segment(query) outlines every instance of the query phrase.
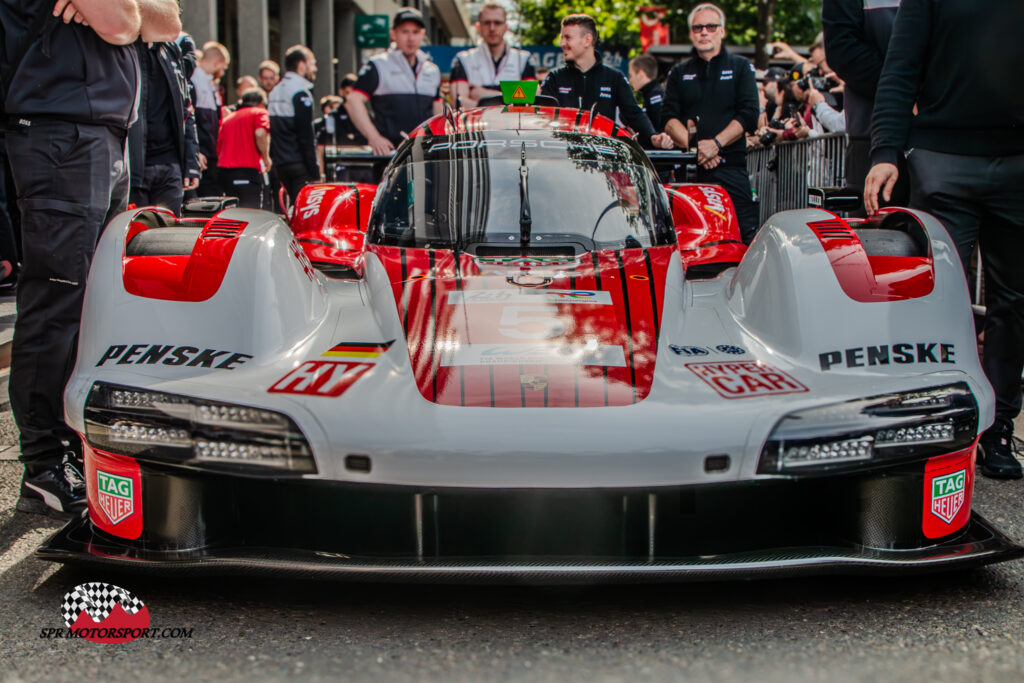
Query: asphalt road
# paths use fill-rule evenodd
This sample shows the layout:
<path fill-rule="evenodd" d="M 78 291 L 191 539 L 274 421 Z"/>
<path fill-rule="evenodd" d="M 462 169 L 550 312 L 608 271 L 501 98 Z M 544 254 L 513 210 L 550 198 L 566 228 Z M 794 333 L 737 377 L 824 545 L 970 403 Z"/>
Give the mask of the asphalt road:
<path fill-rule="evenodd" d="M 16 461 L 0 459 L 0 681 L 232 680 L 516 681 L 786 681 L 1024 681 L 1024 560 L 970 572 L 897 580 L 828 578 L 731 583 L 571 588 L 374 586 L 257 579 L 157 579 L 65 568 L 35 559 L 32 553 L 59 525 L 46 519 L 13 511 L 21 470 Z M 143 640 L 117 645 L 39 638 L 42 628 L 63 626 L 59 608 L 65 592 L 85 581 L 104 581 L 125 587 L 147 603 L 154 627 L 193 628 L 192 638 Z M 1016 540 L 1024 540 L 1024 482 L 1000 483 L 978 478 L 975 506 Z M 0 448 L 14 437 L 8 414 L 0 416 Z"/>

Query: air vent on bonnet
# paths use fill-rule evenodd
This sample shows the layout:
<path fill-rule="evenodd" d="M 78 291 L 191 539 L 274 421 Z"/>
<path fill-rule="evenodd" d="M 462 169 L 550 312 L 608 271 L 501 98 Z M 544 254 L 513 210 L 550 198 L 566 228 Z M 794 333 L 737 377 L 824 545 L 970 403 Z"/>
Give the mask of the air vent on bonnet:
<path fill-rule="evenodd" d="M 855 234 L 851 228 L 842 220 L 824 220 L 815 222 L 809 224 L 809 226 L 820 239 L 855 239 Z"/>
<path fill-rule="evenodd" d="M 201 239 L 227 239 L 236 238 L 243 230 L 247 224 L 241 221 L 228 220 L 224 219 L 216 219 L 208 222 L 201 234 Z"/>

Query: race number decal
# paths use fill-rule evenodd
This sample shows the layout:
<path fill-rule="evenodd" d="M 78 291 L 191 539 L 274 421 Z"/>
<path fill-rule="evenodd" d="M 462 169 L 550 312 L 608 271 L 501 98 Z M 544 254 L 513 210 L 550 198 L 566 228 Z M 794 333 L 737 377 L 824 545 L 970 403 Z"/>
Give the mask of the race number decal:
<path fill-rule="evenodd" d="M 687 368 L 724 398 L 731 399 L 808 392 L 807 387 L 786 373 L 774 367 L 758 362 L 722 362 L 688 363 Z"/>

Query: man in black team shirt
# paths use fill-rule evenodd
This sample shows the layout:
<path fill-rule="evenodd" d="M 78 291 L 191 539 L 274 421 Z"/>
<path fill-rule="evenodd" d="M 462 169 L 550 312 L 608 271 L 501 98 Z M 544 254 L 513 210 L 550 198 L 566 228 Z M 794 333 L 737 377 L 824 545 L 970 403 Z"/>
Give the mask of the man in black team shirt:
<path fill-rule="evenodd" d="M 649 55 L 641 55 L 629 61 L 629 82 L 632 88 L 640 94 L 643 100 L 642 108 L 655 129 L 659 131 L 663 129 L 662 112 L 665 93 L 664 87 L 656 80 L 658 73 L 657 59 Z"/>
<path fill-rule="evenodd" d="M 132 45 L 139 35 L 147 42 L 174 41 L 181 29 L 176 0 L 0 0 L 0 61 L 7 128 L 5 137 L 22 220 L 23 263 L 17 291 L 18 322 L 13 341 L 10 382 L 11 407 L 20 432 L 21 460 L 25 467 L 17 509 L 24 512 L 63 515 L 80 511 L 85 506 L 81 440 L 64 419 L 63 392 L 76 358 L 79 322 L 90 263 L 103 226 L 127 206 L 128 186 L 125 139 L 135 111 L 139 65 Z"/>
<path fill-rule="evenodd" d="M 897 15 L 877 91 L 872 126 L 872 166 L 865 183 L 865 208 L 870 215 L 879 209 L 879 192 L 888 200 L 899 175 L 896 161 L 906 150 L 911 186 L 911 206 L 935 215 L 951 234 L 965 270 L 976 241 L 980 240 L 985 279 L 984 369 L 996 395 L 995 424 L 980 437 L 983 474 L 996 478 L 1020 478 L 1023 471 L 1012 450 L 1013 419 L 1021 412 L 1021 378 L 1024 362 L 1024 192 L 1024 93 L 1015 85 L 1024 66 L 1024 4 L 1018 0 L 903 0 Z M 989 49 L 963 50 L 964 38 Z"/>
<path fill-rule="evenodd" d="M 667 135 L 658 132 L 636 102 L 630 85 L 622 73 L 604 65 L 595 49 L 597 38 L 596 24 L 590 16 L 583 14 L 571 14 L 562 19 L 561 46 L 566 62 L 565 66 L 552 70 L 542 84 L 540 93 L 556 98 L 561 106 L 577 108 L 603 115 L 613 120 L 619 118 L 638 134 L 638 143 L 647 148 L 669 148 L 673 145 Z"/>
<path fill-rule="evenodd" d="M 728 53 L 722 45 L 725 28 L 725 14 L 717 6 L 707 3 L 696 6 L 689 16 L 690 36 L 694 46 L 692 58 L 673 67 L 667 79 L 665 106 L 663 110 L 666 131 L 679 147 L 691 146 L 691 127 L 695 130 L 698 159 L 697 181 L 720 184 L 728 192 L 736 211 L 740 233 L 744 242 L 749 244 L 758 229 L 758 209 L 753 199 L 746 163 L 746 142 L 744 132 L 752 133 L 756 129 L 759 110 L 754 69 L 751 63 L 742 57 Z"/>
<path fill-rule="evenodd" d="M 140 63 L 141 81 L 138 118 L 129 130 L 130 201 L 139 206 L 159 205 L 169 209 L 176 215 L 180 214 L 184 191 L 197 189 L 201 173 L 198 155 L 198 142 L 188 80 L 183 70 L 183 56 L 176 42 L 145 43 L 141 39 L 134 44 Z"/>

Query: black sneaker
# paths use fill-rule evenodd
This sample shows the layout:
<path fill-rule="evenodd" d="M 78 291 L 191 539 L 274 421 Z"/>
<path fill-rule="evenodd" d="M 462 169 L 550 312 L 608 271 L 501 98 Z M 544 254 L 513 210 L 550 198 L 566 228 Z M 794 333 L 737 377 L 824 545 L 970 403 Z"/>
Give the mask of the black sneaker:
<path fill-rule="evenodd" d="M 64 454 L 61 464 L 49 467 L 35 468 L 27 466 L 21 485 L 20 497 L 17 504 L 17 511 L 61 518 L 77 517 L 86 507 L 86 487 L 81 465 L 74 452 L 69 451 Z"/>
<path fill-rule="evenodd" d="M 1019 479 L 1024 477 L 1024 470 L 1015 456 L 1013 444 L 1013 433 L 1012 424 L 998 421 L 982 435 L 979 444 L 979 452 L 982 474 L 989 478 L 1002 479 Z"/>

